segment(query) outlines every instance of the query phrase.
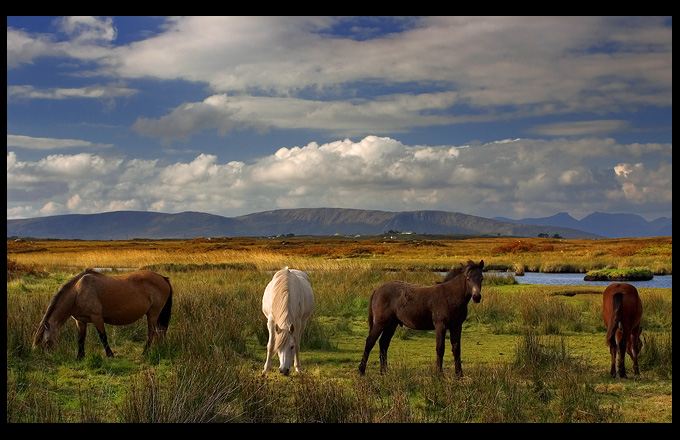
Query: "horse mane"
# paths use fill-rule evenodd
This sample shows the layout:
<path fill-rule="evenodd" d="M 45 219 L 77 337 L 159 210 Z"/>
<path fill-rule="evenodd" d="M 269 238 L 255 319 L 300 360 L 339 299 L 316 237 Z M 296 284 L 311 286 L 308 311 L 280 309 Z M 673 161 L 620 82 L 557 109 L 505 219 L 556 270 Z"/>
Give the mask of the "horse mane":
<path fill-rule="evenodd" d="M 453 268 L 448 272 L 443 281 L 443 282 L 447 282 L 453 279 L 462 273 L 463 273 L 466 268 L 466 267 L 461 264 L 461 265 L 458 266 Z"/>
<path fill-rule="evenodd" d="M 39 343 L 42 338 L 46 328 L 46 324 L 49 318 L 54 311 L 65 292 L 69 291 L 82 276 L 92 273 L 99 274 L 91 268 L 88 268 L 77 275 L 65 284 L 64 284 L 53 298 L 49 306 L 34 335 L 34 345 Z"/>
<path fill-rule="evenodd" d="M 447 274 L 442 282 L 447 282 L 455 278 L 459 275 L 463 273 L 467 273 L 471 269 L 478 265 L 471 260 L 468 260 L 467 265 L 463 265 L 462 263 L 457 266 L 452 268 Z"/>
<path fill-rule="evenodd" d="M 273 280 L 274 283 L 273 288 L 274 293 L 272 303 L 272 311 L 276 325 L 281 329 L 286 331 L 277 333 L 275 344 L 275 349 L 278 350 L 287 343 L 290 337 L 291 328 L 293 325 L 293 320 L 289 313 L 289 295 L 288 277 L 290 273 L 287 267 L 275 273 Z"/>

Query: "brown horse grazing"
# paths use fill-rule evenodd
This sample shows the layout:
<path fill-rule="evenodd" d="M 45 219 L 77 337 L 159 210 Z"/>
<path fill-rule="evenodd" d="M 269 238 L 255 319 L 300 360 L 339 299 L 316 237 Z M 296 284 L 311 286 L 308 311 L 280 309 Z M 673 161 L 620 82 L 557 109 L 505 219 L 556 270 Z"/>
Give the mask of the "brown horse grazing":
<path fill-rule="evenodd" d="M 435 330 L 436 340 L 437 368 L 441 373 L 443 360 L 446 330 L 449 329 L 456 374 L 462 376 L 460 356 L 460 342 L 462 325 L 467 316 L 467 306 L 470 299 L 477 303 L 481 300 L 482 271 L 484 264 L 483 259 L 478 265 L 469 260 L 466 266 L 462 264 L 449 272 L 443 281 L 433 286 L 421 286 L 399 281 L 389 282 L 381 286 L 372 293 L 369 304 L 369 331 L 362 359 L 359 366 L 359 373 L 364 375 L 368 356 L 376 341 L 381 334 L 379 345 L 380 353 L 381 374 L 387 370 L 387 350 L 398 324 L 417 330 Z"/>
<path fill-rule="evenodd" d="M 613 283 L 606 288 L 603 294 L 603 316 L 607 329 L 606 342 L 610 349 L 611 357 L 611 365 L 610 374 L 613 379 L 617 375 L 615 366 L 616 358 L 618 351 L 618 375 L 622 378 L 626 378 L 625 361 L 625 355 L 627 351 L 633 361 L 634 374 L 639 376 L 638 358 L 642 345 L 640 337 L 642 330 L 641 326 L 642 314 L 642 305 L 636 288 L 629 283 Z"/>
<path fill-rule="evenodd" d="M 148 334 L 145 351 L 158 334 L 164 334 L 167 329 L 171 314 L 172 290 L 169 279 L 151 271 L 141 270 L 121 275 L 105 276 L 91 269 L 87 269 L 65 284 L 54 297 L 43 318 L 34 336 L 34 346 L 52 347 L 59 334 L 61 327 L 70 316 L 74 318 L 79 332 L 78 347 L 78 358 L 83 359 L 87 323 L 92 323 L 97 330 L 107 356 L 112 357 L 113 353 L 108 344 L 104 324 L 123 325 L 134 323 L 144 315 L 147 314 Z"/>

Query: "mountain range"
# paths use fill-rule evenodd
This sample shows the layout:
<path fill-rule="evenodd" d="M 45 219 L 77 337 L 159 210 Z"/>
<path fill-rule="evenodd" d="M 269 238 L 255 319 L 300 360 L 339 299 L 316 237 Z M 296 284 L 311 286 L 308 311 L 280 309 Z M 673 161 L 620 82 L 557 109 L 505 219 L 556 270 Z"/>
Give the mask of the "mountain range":
<path fill-rule="evenodd" d="M 266 236 L 291 234 L 298 235 L 373 235 L 393 231 L 411 232 L 422 234 L 454 234 L 535 237 L 541 234 L 566 238 L 590 238 L 636 236 L 672 235 L 672 219 L 662 218 L 649 222 L 638 216 L 626 214 L 617 215 L 596 213 L 579 221 L 564 213 L 542 219 L 513 220 L 500 218 L 492 219 L 452 212 L 429 211 L 389 212 L 384 211 L 334 208 L 302 208 L 267 211 L 236 217 L 229 217 L 197 212 L 184 212 L 175 214 L 135 211 L 121 211 L 93 214 L 75 214 L 7 220 L 7 236 L 63 239 L 114 240 L 138 238 L 159 239 L 209 237 Z"/>
<path fill-rule="evenodd" d="M 596 212 L 589 215 L 580 220 L 575 219 L 566 212 L 562 212 L 549 217 L 537 218 L 526 218 L 517 220 L 501 217 L 493 218 L 499 221 L 532 225 L 552 226 L 576 229 L 609 238 L 632 237 L 672 236 L 672 218 L 666 217 L 661 217 L 649 222 L 639 215 L 622 213 L 614 214 Z"/>

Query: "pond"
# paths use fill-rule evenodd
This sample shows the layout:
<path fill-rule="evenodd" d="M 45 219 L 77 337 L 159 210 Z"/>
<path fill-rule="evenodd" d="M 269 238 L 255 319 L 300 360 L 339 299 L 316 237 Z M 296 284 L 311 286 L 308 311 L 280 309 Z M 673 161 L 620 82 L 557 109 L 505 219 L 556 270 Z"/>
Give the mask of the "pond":
<path fill-rule="evenodd" d="M 530 272 L 525 272 L 524 276 L 516 276 L 515 279 L 519 284 L 532 284 L 555 285 L 587 285 L 606 286 L 612 283 L 612 281 L 584 281 L 585 273 L 552 273 Z M 655 275 L 651 280 L 645 281 L 629 281 L 629 283 L 637 287 L 645 287 L 672 288 L 672 275 Z"/>

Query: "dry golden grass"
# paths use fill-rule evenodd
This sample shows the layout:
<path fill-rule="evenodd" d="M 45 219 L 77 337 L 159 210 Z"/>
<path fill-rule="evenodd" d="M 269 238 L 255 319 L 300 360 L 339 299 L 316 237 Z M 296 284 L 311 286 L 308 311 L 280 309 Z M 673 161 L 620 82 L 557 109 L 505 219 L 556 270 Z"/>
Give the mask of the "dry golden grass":
<path fill-rule="evenodd" d="M 421 237 L 405 240 L 294 237 L 283 239 L 242 238 L 203 240 L 61 241 L 8 241 L 7 422 L 127 422 L 230 421 L 253 422 L 367 421 L 592 422 L 672 422 L 672 300 L 671 289 L 641 289 L 645 310 L 646 355 L 654 352 L 650 337 L 656 336 L 659 356 L 649 356 L 641 378 L 623 382 L 609 379 L 600 301 L 596 295 L 602 288 L 575 286 L 490 285 L 484 289 L 482 302 L 471 307 L 466 324 L 463 354 L 465 377 L 459 381 L 449 372 L 435 377 L 430 369 L 434 353 L 433 333 L 398 333 L 391 347 L 392 374 L 377 376 L 378 355 L 374 352 L 369 376 L 358 378 L 356 371 L 367 332 L 366 313 L 369 293 L 379 284 L 396 279 L 430 285 L 442 277 L 423 269 L 446 268 L 469 259 L 514 269 L 585 270 L 595 267 L 636 266 L 672 273 L 672 238 L 593 240 L 478 238 L 462 240 Z M 129 326 L 107 328 L 117 357 L 104 359 L 96 332 L 90 330 L 85 361 L 75 360 L 77 333 L 73 325 L 65 326 L 55 353 L 31 350 L 31 335 L 57 289 L 84 267 L 138 267 L 158 264 L 172 280 L 174 294 L 172 328 L 166 340 L 143 356 L 144 320 Z M 286 265 L 310 271 L 316 299 L 315 315 L 305 334 L 308 348 L 303 351 L 308 375 L 260 377 L 267 335 L 260 308 L 262 291 L 271 277 L 270 271 Z M 551 349 L 549 342 L 566 340 L 569 356 L 560 356 L 554 368 L 529 369 L 516 367 L 518 341 L 526 328 L 542 336 L 536 348 Z M 182 265 L 207 265 L 236 268 L 232 270 L 186 270 Z M 448 347 L 444 365 L 452 363 Z M 291 402 L 280 411 L 279 401 Z"/>
<path fill-rule="evenodd" d="M 432 269 L 445 269 L 469 259 L 477 261 L 483 259 L 487 265 L 544 272 L 584 272 L 595 269 L 612 268 L 646 268 L 657 274 L 672 274 L 672 237 L 632 238 L 589 240 L 571 240 L 547 238 L 476 238 L 459 240 L 449 239 L 414 239 L 408 240 L 292 237 L 284 239 L 229 238 L 182 240 L 79 241 L 59 240 L 23 240 L 7 242 L 7 258 L 15 263 L 37 268 L 66 268 L 104 267 L 133 268 L 164 263 L 187 264 L 249 263 L 261 270 L 273 270 L 287 265 L 305 270 L 325 270 L 358 268 Z"/>

